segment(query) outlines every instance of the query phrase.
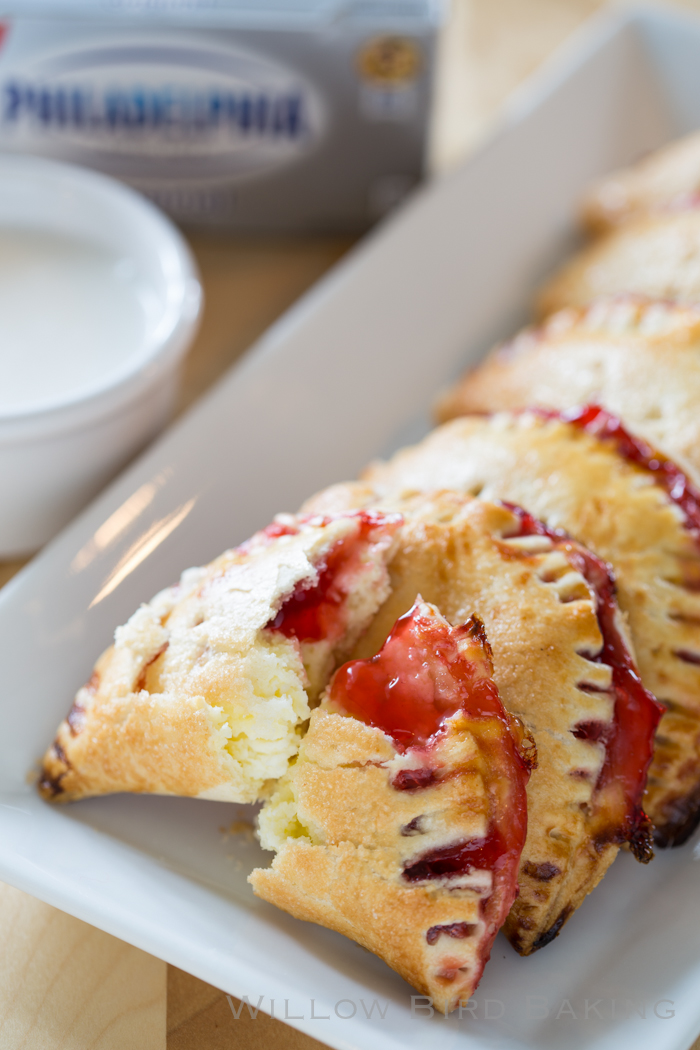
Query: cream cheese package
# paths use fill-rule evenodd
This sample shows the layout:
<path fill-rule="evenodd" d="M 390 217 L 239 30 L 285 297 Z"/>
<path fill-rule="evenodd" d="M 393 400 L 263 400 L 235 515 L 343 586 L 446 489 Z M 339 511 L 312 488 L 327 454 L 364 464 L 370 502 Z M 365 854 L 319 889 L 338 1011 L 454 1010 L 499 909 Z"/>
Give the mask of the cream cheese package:
<path fill-rule="evenodd" d="M 0 15 L 0 150 L 45 156 L 91 167 L 130 183 L 184 224 L 241 230 L 296 231 L 361 229 L 392 207 L 421 177 L 425 153 L 436 35 L 443 12 L 442 0 L 267 0 L 13 0 Z"/>

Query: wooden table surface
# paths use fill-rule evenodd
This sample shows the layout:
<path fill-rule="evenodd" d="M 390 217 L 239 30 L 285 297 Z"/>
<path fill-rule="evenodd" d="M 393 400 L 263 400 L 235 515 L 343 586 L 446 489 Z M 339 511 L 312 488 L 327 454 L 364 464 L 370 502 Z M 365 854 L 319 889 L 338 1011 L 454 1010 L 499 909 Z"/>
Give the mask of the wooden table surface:
<path fill-rule="evenodd" d="M 323 1045 L 268 1017 L 234 1020 L 226 995 L 199 980 L 10 887 L 0 884 L 0 1050 L 165 1050 L 312 1050 Z M 430 154 L 433 172 L 449 169 L 480 138 L 504 97 L 604 0 L 455 0 L 443 42 Z M 203 325 L 187 363 L 180 410 L 206 390 L 287 307 L 352 246 L 350 238 L 273 239 L 193 237 L 191 241 L 201 269 L 207 299 Z M 0 587 L 22 566 L 21 562 L 0 562 Z M 700 0 L 686 0 L 684 6 L 700 11 Z M 700 1038 L 691 1049 L 700 1050 Z"/>

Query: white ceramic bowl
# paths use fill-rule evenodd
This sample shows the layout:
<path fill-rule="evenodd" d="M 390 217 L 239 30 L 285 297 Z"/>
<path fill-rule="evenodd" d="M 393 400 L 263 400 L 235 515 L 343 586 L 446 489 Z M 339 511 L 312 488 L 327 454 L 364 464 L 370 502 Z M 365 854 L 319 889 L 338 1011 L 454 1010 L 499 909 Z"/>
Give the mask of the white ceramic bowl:
<path fill-rule="evenodd" d="M 203 298 L 195 264 L 185 241 L 171 222 L 143 197 L 112 179 L 74 166 L 31 157 L 7 156 L 0 158 L 0 227 L 75 238 L 127 260 L 149 294 L 149 307 L 138 347 L 124 346 L 124 358 L 102 378 L 68 396 L 45 397 L 27 407 L 0 406 L 0 557 L 18 556 L 34 551 L 56 533 L 122 465 L 160 431 L 172 413 L 181 361 L 196 332 Z"/>

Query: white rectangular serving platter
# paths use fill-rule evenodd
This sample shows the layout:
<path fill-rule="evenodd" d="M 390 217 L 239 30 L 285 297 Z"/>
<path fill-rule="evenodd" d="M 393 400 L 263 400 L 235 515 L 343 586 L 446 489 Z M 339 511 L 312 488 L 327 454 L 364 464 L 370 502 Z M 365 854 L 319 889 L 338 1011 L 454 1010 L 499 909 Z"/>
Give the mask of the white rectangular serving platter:
<path fill-rule="evenodd" d="M 270 862 L 248 835 L 221 833 L 233 821 L 251 817 L 242 807 L 170 798 L 116 796 L 53 809 L 40 801 L 28 777 L 98 653 L 109 643 L 114 626 L 190 564 L 205 562 L 327 483 L 353 476 L 366 461 L 420 435 L 428 425 L 428 406 L 438 389 L 525 318 L 532 288 L 574 240 L 575 201 L 589 180 L 700 124 L 700 20 L 646 7 L 597 19 L 512 101 L 496 134 L 458 172 L 423 191 L 359 247 L 275 326 L 221 384 L 0 593 L 0 878 L 287 1020 L 332 1047 L 368 1050 L 449 1047 L 686 1050 L 700 1028 L 700 845 L 662 854 L 646 869 L 624 854 L 554 943 L 530 959 L 520 959 L 500 936 L 471 1009 L 447 1020 L 411 1000 L 412 990 L 376 958 L 341 936 L 294 919 L 255 899 L 245 880 L 253 865 Z"/>

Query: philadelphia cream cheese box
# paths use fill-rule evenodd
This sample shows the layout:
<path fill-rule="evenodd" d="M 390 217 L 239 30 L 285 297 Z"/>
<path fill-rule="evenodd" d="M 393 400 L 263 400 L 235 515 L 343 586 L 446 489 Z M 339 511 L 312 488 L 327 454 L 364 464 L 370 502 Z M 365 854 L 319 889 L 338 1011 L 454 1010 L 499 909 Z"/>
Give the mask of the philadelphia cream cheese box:
<path fill-rule="evenodd" d="M 280 231 L 350 230 L 364 227 L 394 205 L 421 177 L 425 154 L 436 36 L 444 12 L 440 0 L 13 0 L 0 14 L 0 151 L 29 153 L 89 166 L 116 177 L 142 191 L 181 223 L 225 229 Z"/>

